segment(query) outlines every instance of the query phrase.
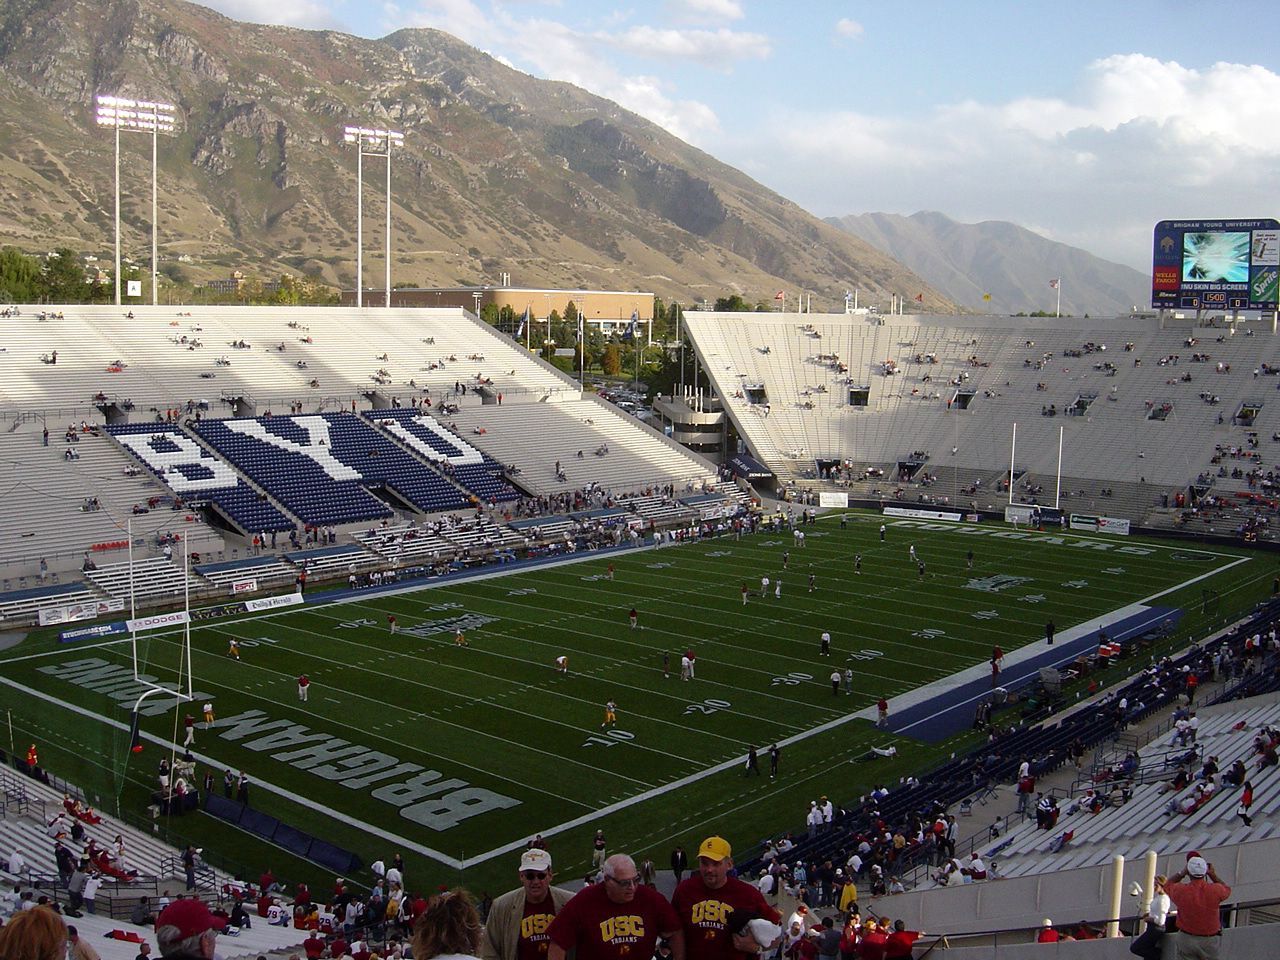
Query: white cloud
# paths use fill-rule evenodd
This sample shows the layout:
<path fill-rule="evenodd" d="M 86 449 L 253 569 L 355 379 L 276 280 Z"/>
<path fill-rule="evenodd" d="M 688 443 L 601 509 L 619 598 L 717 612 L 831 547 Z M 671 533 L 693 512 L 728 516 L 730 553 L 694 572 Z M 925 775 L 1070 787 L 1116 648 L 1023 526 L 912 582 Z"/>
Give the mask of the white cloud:
<path fill-rule="evenodd" d="M 666 81 L 650 75 L 621 73 L 600 51 L 601 35 L 583 33 L 555 20 L 527 20 L 508 32 L 511 56 L 537 76 L 569 82 L 615 102 L 661 126 L 678 137 L 694 141 L 719 131 L 719 123 L 713 110 L 702 102 L 674 97 Z"/>
<path fill-rule="evenodd" d="M 862 24 L 854 20 L 847 18 L 842 18 L 835 24 L 835 30 L 838 35 L 847 39 L 861 39 L 865 31 Z"/>
<path fill-rule="evenodd" d="M 742 59 L 766 59 L 771 51 L 768 38 L 761 34 L 721 29 L 715 31 L 662 29 L 644 25 L 637 25 L 617 34 L 596 34 L 599 40 L 617 48 L 641 56 L 681 59 L 696 59 L 701 65 L 725 68 Z"/>
<path fill-rule="evenodd" d="M 680 22 L 691 23 L 720 23 L 742 19 L 744 15 L 741 3 L 737 0 L 668 0 L 663 6 L 668 16 Z"/>
<path fill-rule="evenodd" d="M 1152 226 L 1163 217 L 1269 216 L 1274 172 L 1280 161 L 1280 76 L 1262 67 L 1220 63 L 1198 70 L 1132 53 L 1099 60 L 1087 67 L 1075 93 L 1067 98 L 1024 98 L 993 104 L 968 101 L 942 105 L 921 116 L 882 116 L 844 112 L 763 117 L 761 128 L 744 135 L 737 152 L 750 159 L 743 167 L 820 216 L 879 210 L 902 213 L 934 208 L 962 220 L 1000 219 L 1040 224 L 1046 234 L 1142 269 L 1149 267 Z"/>
<path fill-rule="evenodd" d="M 336 28 L 340 25 L 330 12 L 330 4 L 321 0 L 206 0 L 208 6 L 231 18 L 252 23 L 287 26 L 310 29 Z"/>
<path fill-rule="evenodd" d="M 418 0 L 407 8 L 398 8 L 398 26 L 409 27 L 429 27 L 449 33 L 477 47 L 482 47 L 494 37 L 495 19 L 480 9 L 472 0 Z"/>
<path fill-rule="evenodd" d="M 703 102 L 675 97 L 668 80 L 643 73 L 627 73 L 617 68 L 609 49 L 646 58 L 695 58 L 704 65 L 726 70 L 737 59 L 769 56 L 768 40 L 758 35 L 727 30 L 669 30 L 639 25 L 621 28 L 624 18 L 610 15 L 605 22 L 620 28 L 581 30 L 558 20 L 529 15 L 527 7 L 499 6 L 485 7 L 471 0 L 417 0 L 410 8 L 394 8 L 399 25 L 434 27 L 488 51 L 500 47 L 494 55 L 504 63 L 540 77 L 571 83 L 636 112 L 683 139 L 698 140 L 719 132 L 719 122 L 713 110 Z M 719 0 L 695 0 L 680 6 L 732 14 L 738 3 Z"/>

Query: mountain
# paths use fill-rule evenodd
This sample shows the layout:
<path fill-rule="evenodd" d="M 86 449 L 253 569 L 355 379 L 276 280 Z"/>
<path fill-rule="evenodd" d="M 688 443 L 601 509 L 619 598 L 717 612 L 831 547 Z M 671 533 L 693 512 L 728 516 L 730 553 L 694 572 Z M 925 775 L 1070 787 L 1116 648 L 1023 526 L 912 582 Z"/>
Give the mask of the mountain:
<path fill-rule="evenodd" d="M 246 24 L 177 0 L 7 0 L 0 10 L 0 241 L 35 251 L 64 245 L 104 255 L 113 243 L 113 136 L 94 123 L 95 95 L 106 94 L 174 103 L 180 129 L 159 143 L 159 232 L 164 272 L 179 279 L 226 277 L 234 268 L 261 279 L 309 272 L 334 285 L 352 286 L 355 272 L 356 155 L 341 143 L 344 124 L 387 125 L 407 136 L 392 158 L 393 283 L 416 285 L 494 283 L 506 271 L 515 285 L 649 290 L 686 304 L 731 293 L 772 304 L 775 291 L 810 292 L 827 308 L 839 307 L 844 290 L 855 285 L 880 300 L 925 291 L 925 310 L 946 311 L 955 306 L 894 260 L 620 106 L 567 84 L 540 80 L 519 72 L 442 32 L 413 28 L 372 41 L 338 33 Z M 126 255 L 149 261 L 151 145 L 147 134 L 121 134 L 123 241 Z M 385 160 L 365 157 L 365 284 L 381 284 L 385 205 Z"/>
<path fill-rule="evenodd" d="M 1052 241 L 1012 223 L 997 220 L 965 225 L 936 212 L 919 212 L 910 216 L 876 213 L 827 218 L 827 222 L 861 238 L 908 267 L 965 309 L 985 313 L 1013 313 L 1055 309 L 1057 292 L 1049 287 L 1050 279 L 1061 278 L 1062 314 L 1101 316 L 1123 315 L 1150 302 L 1150 277 L 1134 269 L 1100 259 L 1080 249 Z"/>

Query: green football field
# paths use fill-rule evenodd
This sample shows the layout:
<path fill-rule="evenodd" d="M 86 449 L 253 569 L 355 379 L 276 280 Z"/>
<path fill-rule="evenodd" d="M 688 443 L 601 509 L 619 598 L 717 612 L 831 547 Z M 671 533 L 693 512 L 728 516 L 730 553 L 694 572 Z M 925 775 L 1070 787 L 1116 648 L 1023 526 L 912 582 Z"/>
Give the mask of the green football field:
<path fill-rule="evenodd" d="M 194 624 L 191 631 L 195 705 L 177 710 L 155 697 L 142 725 L 148 748 L 136 756 L 127 751 L 128 703 L 111 698 L 132 655 L 128 639 L 63 644 L 39 635 L 4 653 L 0 673 L 18 727 L 112 801 L 141 809 L 165 744 L 182 741 L 180 715 L 212 698 L 217 720 L 196 733 L 194 751 L 203 769 L 248 771 L 253 805 L 371 860 L 399 849 L 441 881 L 506 875 L 513 851 L 538 831 L 550 837 L 561 875 L 585 871 L 593 830 L 607 829 L 611 849 L 650 852 L 661 865 L 672 845 L 720 830 L 744 848 L 770 833 L 800 826 L 808 799 L 824 793 L 841 800 L 918 767 L 957 743 L 923 745 L 876 730 L 865 717 L 873 704 L 987 661 L 994 643 L 1009 652 L 1040 639 L 1047 618 L 1061 630 L 1138 601 L 1184 608 L 1183 635 L 1267 597 L 1276 564 L 1264 554 L 1183 543 L 890 519 L 882 542 L 879 516 L 850 514 L 846 529 L 833 516 L 807 527 L 804 547 L 787 532 L 596 556 L 286 610 L 253 618 Z M 176 679 L 183 635 L 174 631 L 139 638 L 144 673 L 163 681 Z M 881 764 L 848 764 L 873 746 L 893 743 L 901 754 Z M 743 758 L 749 746 L 760 748 L 763 778 L 743 777 Z M 830 673 L 853 667 L 852 694 L 832 695 Z M 774 742 L 784 745 L 780 777 L 770 782 L 766 749 Z M 681 653 L 695 653 L 696 679 L 680 680 Z M 312 680 L 307 703 L 300 702 L 295 678 L 304 671 Z M 617 702 L 617 725 L 602 729 L 605 702 Z M 821 632 L 832 634 L 832 657 L 818 655 Z M 908 553 L 912 544 L 927 567 L 923 580 Z M 241 661 L 226 656 L 231 637 L 240 640 Z M 783 588 L 760 595 L 762 576 Z M 552 664 L 568 656 L 567 676 Z"/>

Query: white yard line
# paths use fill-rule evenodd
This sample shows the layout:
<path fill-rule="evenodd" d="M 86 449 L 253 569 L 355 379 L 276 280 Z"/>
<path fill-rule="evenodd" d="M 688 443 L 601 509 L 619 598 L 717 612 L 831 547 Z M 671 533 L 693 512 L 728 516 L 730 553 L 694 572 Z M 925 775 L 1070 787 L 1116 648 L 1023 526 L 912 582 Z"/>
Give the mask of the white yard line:
<path fill-rule="evenodd" d="M 352 817 L 311 800 L 298 791 L 276 786 L 255 776 L 252 782 L 254 790 L 261 790 L 274 794 L 343 823 L 360 831 L 406 847 L 455 869 L 461 869 L 467 864 L 442 852 L 377 827 L 368 821 Z M 40 693 L 39 697 L 64 709 L 128 733 L 129 725 L 44 693 Z M 170 741 L 141 731 L 140 735 L 142 739 L 167 748 L 173 746 Z M 0 683 L 20 691 L 30 693 L 29 688 L 0 675 Z M 197 752 L 192 753 L 195 758 L 215 769 L 221 765 L 212 758 Z"/>
<path fill-rule="evenodd" d="M 368 833 L 400 844 L 455 869 L 463 869 L 525 847 L 527 841 L 523 838 L 461 860 L 378 828 L 261 780 L 255 780 L 255 785 Z M 745 763 L 746 753 L 653 788 L 541 831 L 543 836 L 553 836 L 596 821 L 607 816 L 678 790 Z M 1065 642 L 1072 633 L 1079 635 L 1120 617 L 1139 612 L 1153 601 L 1249 561 L 1251 557 L 1240 557 L 1229 563 L 1087 622 L 1059 635 Z M 779 747 L 787 747 L 839 727 L 859 718 L 875 719 L 874 707 L 834 719 L 779 741 Z M 948 688 L 971 679 L 965 672 L 985 673 L 985 666 L 980 665 L 903 696 L 921 695 L 915 702 L 935 694 L 939 687 Z M 39 695 L 74 712 L 121 729 L 128 729 L 126 725 L 44 694 Z M 1011 659 L 1017 654 L 1025 652 L 1016 662 L 1041 654 L 1033 643 L 1009 654 Z M 54 650 L 13 660 L 33 659 L 67 652 Z M 26 691 L 21 685 L 0 676 L 0 683 Z M 569 563 L 600 558 L 596 555 L 559 561 Z M 1227 555 L 1178 547 L 1187 552 L 1202 552 L 1217 557 Z M 1074 539 L 1098 539 L 1054 532 L 1054 536 L 1070 536 Z M 503 574 L 493 573 L 466 579 L 486 579 Z M 423 585 L 416 585 L 399 592 L 423 590 Z M 144 733 L 145 738 L 157 743 L 168 743 Z M 117 640 L 92 646 L 101 647 L 121 642 Z M 896 702 L 905 706 L 908 702 L 900 697 Z M 76 647 L 77 652 L 93 647 Z M 199 757 L 203 762 L 212 763 L 210 759 Z"/>

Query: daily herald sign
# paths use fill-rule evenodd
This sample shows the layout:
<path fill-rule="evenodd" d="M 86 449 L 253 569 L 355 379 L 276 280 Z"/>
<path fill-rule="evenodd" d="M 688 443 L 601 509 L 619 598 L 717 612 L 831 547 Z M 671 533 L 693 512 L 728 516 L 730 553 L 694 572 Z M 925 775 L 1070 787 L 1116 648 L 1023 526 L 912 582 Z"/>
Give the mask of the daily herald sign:
<path fill-rule="evenodd" d="M 1280 297 L 1280 222 L 1274 219 L 1246 220 L 1168 220 L 1159 222 L 1154 229 L 1152 285 L 1152 307 L 1171 308 L 1218 310 L 1276 310 Z"/>

